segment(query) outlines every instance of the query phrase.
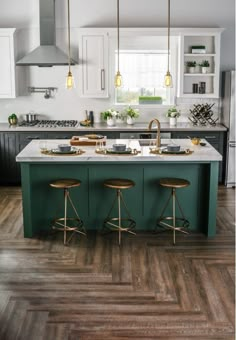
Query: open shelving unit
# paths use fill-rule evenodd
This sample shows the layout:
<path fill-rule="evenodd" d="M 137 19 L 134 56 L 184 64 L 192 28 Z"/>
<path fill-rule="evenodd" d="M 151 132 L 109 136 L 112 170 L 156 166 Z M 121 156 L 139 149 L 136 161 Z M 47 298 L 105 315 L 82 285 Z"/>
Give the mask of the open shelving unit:
<path fill-rule="evenodd" d="M 202 29 L 189 29 L 185 32 L 181 32 L 179 39 L 179 66 L 178 89 L 178 97 L 193 98 L 219 98 L 219 84 L 220 62 L 220 41 L 222 29 L 215 28 L 215 29 Z M 200 82 L 205 82 L 205 93 L 193 93 L 193 84 L 200 84 Z M 207 73 L 202 73 L 201 68 L 198 64 L 204 60 L 209 62 L 210 66 Z M 194 73 L 189 73 L 186 63 L 188 61 L 196 61 L 197 65 Z M 205 53 L 191 53 L 192 46 L 199 46 L 197 45 L 205 46 Z"/>

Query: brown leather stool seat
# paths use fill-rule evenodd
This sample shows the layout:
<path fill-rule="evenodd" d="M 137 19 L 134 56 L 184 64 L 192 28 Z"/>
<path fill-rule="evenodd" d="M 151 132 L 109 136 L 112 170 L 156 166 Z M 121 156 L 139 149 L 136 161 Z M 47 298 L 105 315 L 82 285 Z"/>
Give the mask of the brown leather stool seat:
<path fill-rule="evenodd" d="M 84 235 L 86 235 L 86 232 L 84 227 L 83 222 L 80 218 L 72 200 L 70 196 L 70 194 L 69 189 L 77 187 L 79 187 L 81 183 L 81 181 L 76 179 L 61 179 L 53 181 L 49 184 L 52 188 L 61 189 L 63 189 L 64 193 L 64 217 L 60 218 L 56 218 L 52 221 L 51 226 L 52 224 L 52 229 L 62 231 L 64 232 L 64 245 L 68 245 L 74 234 L 77 233 Z M 67 206 L 68 208 L 68 200 L 74 212 L 76 217 L 68 217 Z M 67 240 L 67 232 L 72 232 L 71 236 Z"/>
<path fill-rule="evenodd" d="M 171 190 L 171 192 L 166 204 L 165 205 L 161 213 L 160 217 L 157 221 L 157 227 L 160 227 L 159 226 L 164 228 L 173 230 L 173 242 L 175 245 L 175 231 L 179 231 L 183 233 L 188 234 L 187 230 L 185 229 L 189 227 L 189 222 L 185 217 L 176 194 L 176 190 L 179 189 L 187 187 L 191 184 L 188 180 L 180 178 L 164 178 L 160 179 L 159 184 L 163 187 L 172 189 Z M 164 216 L 165 211 L 170 201 L 170 200 L 172 196 L 172 216 Z M 176 201 L 178 206 L 181 217 L 176 217 Z M 169 221 L 168 220 L 172 221 L 172 225 L 165 222 L 165 221 Z M 177 225 L 178 222 L 181 223 L 181 227 Z"/>
<path fill-rule="evenodd" d="M 108 188 L 115 189 L 116 191 L 116 195 L 110 210 L 106 219 L 104 220 L 103 229 L 108 229 L 112 231 L 118 231 L 119 235 L 119 247 L 121 243 L 121 232 L 127 232 L 135 235 L 136 233 L 132 230 L 136 227 L 136 222 L 132 219 L 125 202 L 123 197 L 122 190 L 131 188 L 135 186 L 135 182 L 129 179 L 111 178 L 113 179 L 108 179 L 103 182 L 104 186 Z M 118 217 L 111 217 L 112 212 L 115 206 L 116 201 L 117 203 L 118 213 Z M 122 217 L 121 212 L 121 203 L 123 203 L 123 207 L 127 217 Z"/>

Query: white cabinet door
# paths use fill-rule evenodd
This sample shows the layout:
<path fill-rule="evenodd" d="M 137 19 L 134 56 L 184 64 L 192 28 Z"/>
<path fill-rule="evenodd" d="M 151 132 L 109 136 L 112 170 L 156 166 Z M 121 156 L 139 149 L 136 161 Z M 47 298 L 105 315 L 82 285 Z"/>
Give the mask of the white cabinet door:
<path fill-rule="evenodd" d="M 14 35 L 15 29 L 0 29 L 0 86 L 0 98 L 16 98 L 15 79 L 15 69 L 14 46 Z"/>
<path fill-rule="evenodd" d="M 92 98 L 104 98 L 108 97 L 108 33 L 100 34 L 94 34 L 82 35 L 80 41 L 80 47 L 81 51 L 80 53 L 81 73 L 82 77 L 81 81 L 81 91 L 80 95 L 83 97 Z"/>

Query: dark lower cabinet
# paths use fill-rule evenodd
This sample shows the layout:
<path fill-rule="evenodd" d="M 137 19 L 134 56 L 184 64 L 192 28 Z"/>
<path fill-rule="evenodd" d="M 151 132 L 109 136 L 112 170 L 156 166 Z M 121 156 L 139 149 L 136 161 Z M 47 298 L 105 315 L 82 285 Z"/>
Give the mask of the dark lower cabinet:
<path fill-rule="evenodd" d="M 16 133 L 8 132 L 10 133 L 1 133 L 0 144 L 0 183 L 3 184 L 18 184 L 19 182 L 19 165 L 16 163 L 15 158 L 16 154 L 19 152 L 19 146 Z"/>

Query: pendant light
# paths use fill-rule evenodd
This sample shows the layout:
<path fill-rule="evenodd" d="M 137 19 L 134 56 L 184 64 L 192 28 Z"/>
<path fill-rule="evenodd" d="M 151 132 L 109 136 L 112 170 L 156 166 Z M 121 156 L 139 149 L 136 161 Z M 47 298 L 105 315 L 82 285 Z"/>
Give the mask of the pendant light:
<path fill-rule="evenodd" d="M 68 10 L 68 59 L 69 69 L 68 74 L 66 80 L 66 88 L 69 89 L 73 88 L 74 86 L 74 79 L 71 70 L 71 56 L 70 39 L 70 0 L 67 0 Z"/>
<path fill-rule="evenodd" d="M 170 47 L 170 0 L 168 0 L 168 59 L 167 72 L 165 76 L 164 82 L 164 86 L 167 87 L 172 87 L 173 85 L 172 81 L 172 77 L 170 73 L 169 67 Z"/>
<path fill-rule="evenodd" d="M 120 52 L 119 51 L 119 47 L 120 41 L 119 43 L 120 38 L 119 21 L 119 0 L 117 0 L 117 72 L 115 78 L 115 87 L 121 87 L 122 83 L 122 77 L 120 73 L 119 66 L 119 56 Z"/>

